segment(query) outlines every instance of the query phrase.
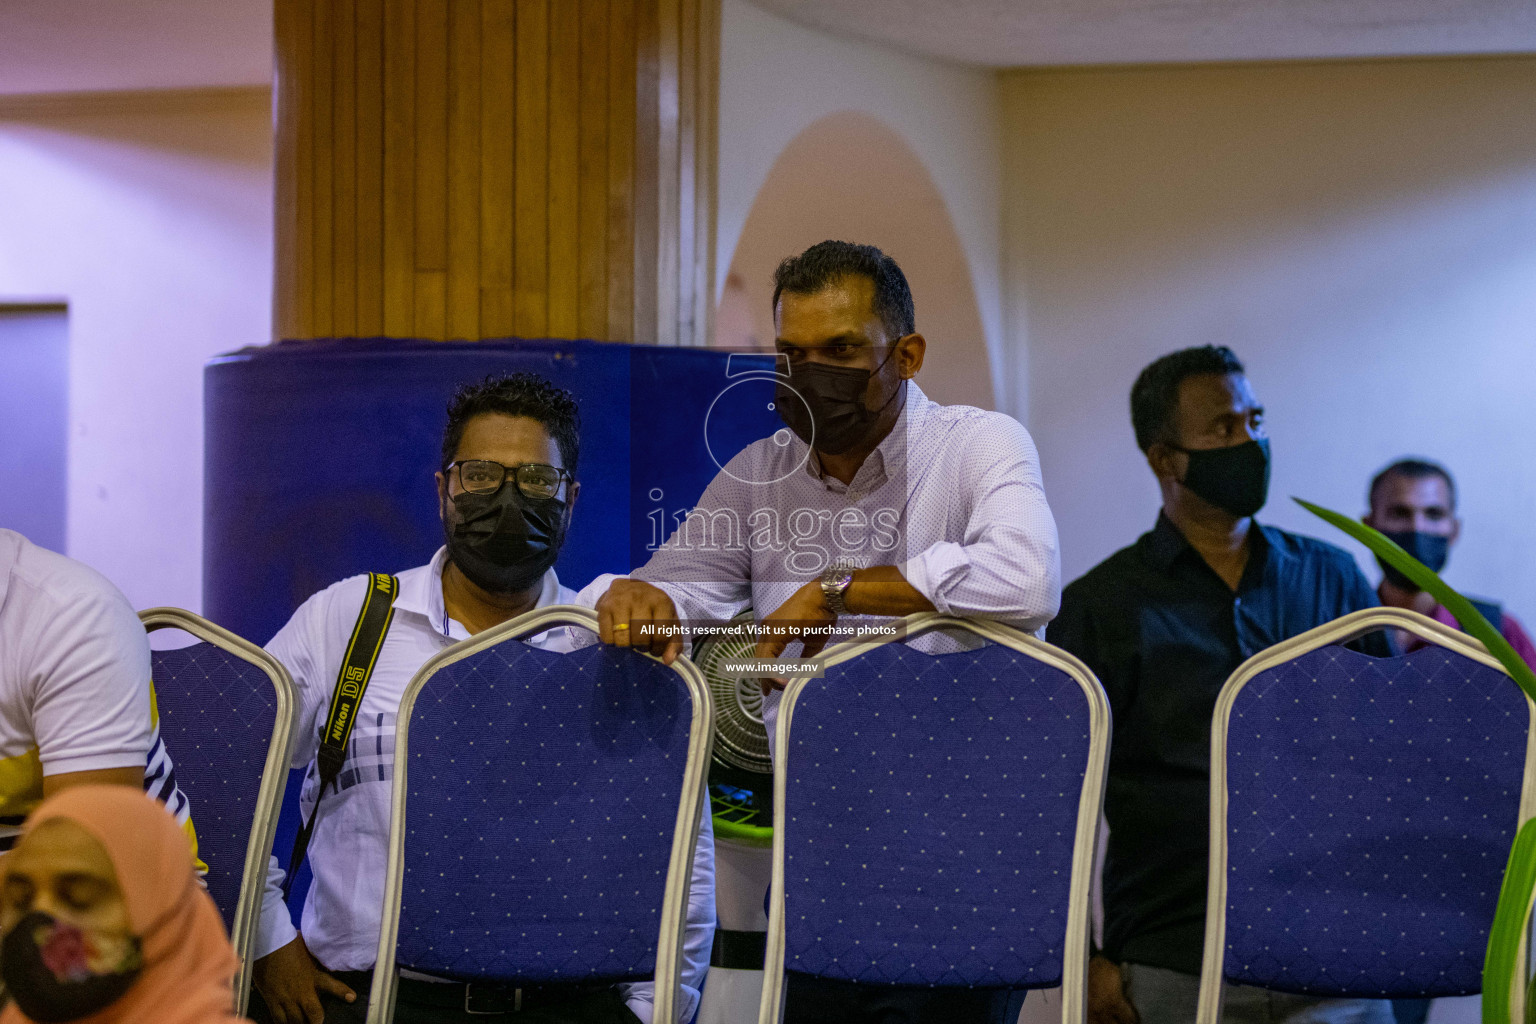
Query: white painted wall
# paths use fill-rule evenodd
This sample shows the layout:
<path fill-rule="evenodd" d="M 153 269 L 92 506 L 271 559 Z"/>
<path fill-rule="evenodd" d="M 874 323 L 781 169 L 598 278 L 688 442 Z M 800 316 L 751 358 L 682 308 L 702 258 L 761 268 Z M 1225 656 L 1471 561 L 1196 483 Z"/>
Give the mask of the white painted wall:
<path fill-rule="evenodd" d="M 0 94 L 24 94 L 271 85 L 273 61 L 273 0 L 5 0 L 0 5 Z"/>
<path fill-rule="evenodd" d="M 723 0 L 719 129 L 717 293 L 721 290 L 749 210 L 777 157 L 800 132 L 825 115 L 853 110 L 873 116 L 901 135 L 928 170 L 947 208 L 968 262 L 993 373 L 997 408 L 1010 412 L 1015 393 L 1005 359 L 1001 279 L 1001 128 L 997 74 L 991 71 L 964 67 L 818 32 L 757 8 L 745 0 Z M 871 179 L 869 188 L 880 189 L 880 181 Z"/>
<path fill-rule="evenodd" d="M 1459 478 L 1465 532 L 1446 573 L 1450 583 L 1502 601 L 1529 623 L 1536 620 L 1536 133 L 1536 59 L 1513 58 L 1007 73 L 1003 85 L 1011 344 L 1029 350 L 1029 425 L 1041 449 L 1048 493 L 1061 530 L 1064 576 L 1074 578 L 1151 526 L 1159 499 L 1128 424 L 1128 391 L 1139 368 L 1164 352 L 1195 343 L 1228 343 L 1244 358 L 1268 415 L 1276 462 L 1271 502 L 1260 518 L 1334 541 L 1342 537 L 1288 501 L 1295 494 L 1350 513 L 1362 512 L 1368 476 L 1388 460 L 1411 452 L 1443 460 Z"/>
<path fill-rule="evenodd" d="M 201 606 L 202 443 L 202 365 L 210 355 L 269 340 L 272 245 L 272 170 L 270 100 L 267 89 L 0 100 L 0 302 L 23 297 L 56 297 L 69 302 L 70 354 L 68 552 L 110 577 L 138 608 L 168 603 L 196 610 Z"/>

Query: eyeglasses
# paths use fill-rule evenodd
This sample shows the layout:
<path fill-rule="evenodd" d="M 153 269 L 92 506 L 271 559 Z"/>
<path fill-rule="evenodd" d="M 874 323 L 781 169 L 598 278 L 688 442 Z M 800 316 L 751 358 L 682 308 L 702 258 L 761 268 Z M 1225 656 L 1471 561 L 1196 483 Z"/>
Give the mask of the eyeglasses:
<path fill-rule="evenodd" d="M 450 474 L 457 470 L 460 487 L 467 492 L 477 494 L 492 494 L 499 490 L 510 473 L 519 490 L 524 497 L 535 500 L 553 499 L 558 495 L 562 482 L 575 479 L 569 472 L 546 464 L 528 463 L 509 467 L 490 460 L 462 460 L 450 464 L 446 469 Z"/>

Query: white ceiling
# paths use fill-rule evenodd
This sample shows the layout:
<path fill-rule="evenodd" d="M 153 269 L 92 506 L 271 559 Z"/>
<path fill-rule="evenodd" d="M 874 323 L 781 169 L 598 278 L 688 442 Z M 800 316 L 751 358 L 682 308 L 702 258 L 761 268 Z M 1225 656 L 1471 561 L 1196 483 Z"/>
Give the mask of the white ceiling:
<path fill-rule="evenodd" d="M 804 24 L 962 63 L 998 66 L 1167 62 L 1536 52 L 1536 0 L 752 0 Z M 271 83 L 272 0 L 0 0 L 0 94 L 255 85 Z"/>
<path fill-rule="evenodd" d="M 0 95 L 63 92 L 270 84 L 272 74 L 272 0 L 0 0 Z"/>
<path fill-rule="evenodd" d="M 753 0 L 757 5 L 812 27 L 889 44 L 904 50 L 971 64 L 1001 66 L 1268 60 L 1536 52 L 1536 0 Z"/>

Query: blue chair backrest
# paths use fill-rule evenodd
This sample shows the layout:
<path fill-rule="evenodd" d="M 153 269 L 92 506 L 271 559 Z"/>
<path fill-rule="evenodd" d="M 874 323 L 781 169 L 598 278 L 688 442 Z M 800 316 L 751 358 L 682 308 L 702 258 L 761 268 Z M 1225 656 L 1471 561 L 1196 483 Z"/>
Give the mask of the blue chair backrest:
<path fill-rule="evenodd" d="M 1508 853 L 1518 827 L 1530 723 L 1527 701 L 1508 675 L 1454 651 L 1431 646 L 1402 657 L 1377 659 L 1334 645 L 1313 650 L 1252 677 L 1236 695 L 1227 727 L 1227 893 L 1224 974 L 1231 981 L 1308 994 L 1386 998 L 1469 994 L 1479 992 L 1484 953 Z"/>
<path fill-rule="evenodd" d="M 498 979 L 534 983 L 604 981 L 650 977 L 654 971 L 661 911 L 686 764 L 693 708 L 686 684 L 672 669 L 632 651 L 597 645 L 561 655 L 509 640 L 442 667 L 426 681 L 409 714 L 402 896 L 396 962 L 401 967 L 463 979 Z"/>
<path fill-rule="evenodd" d="M 188 798 L 200 857 L 208 865 L 207 886 L 228 928 L 232 928 L 265 764 L 277 721 L 277 702 L 271 678 L 260 667 L 213 644 L 202 642 L 185 648 L 152 651 L 152 671 L 161 735 L 175 768 L 176 782 Z"/>
<path fill-rule="evenodd" d="M 869 984 L 1035 988 L 1061 983 L 1076 830 L 1091 742 L 1089 701 L 1081 685 L 1067 673 L 1003 644 L 936 656 L 890 642 L 806 682 L 794 705 L 788 751 L 784 825 L 785 969 Z"/>

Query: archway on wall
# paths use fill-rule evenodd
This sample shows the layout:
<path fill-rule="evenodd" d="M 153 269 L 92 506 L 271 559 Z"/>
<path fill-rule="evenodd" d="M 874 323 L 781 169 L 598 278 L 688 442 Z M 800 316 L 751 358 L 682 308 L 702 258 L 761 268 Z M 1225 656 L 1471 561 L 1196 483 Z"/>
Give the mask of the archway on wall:
<path fill-rule="evenodd" d="M 876 245 L 899 262 L 914 293 L 917 327 L 930 343 L 919 383 L 934 401 L 993 408 L 994 391 L 984 333 L 967 260 L 942 198 L 926 168 L 900 135 L 871 115 L 847 111 L 818 119 L 803 131 L 781 152 L 754 200 L 733 253 L 717 316 L 715 344 L 735 348 L 771 348 L 774 336 L 771 307 L 773 271 L 780 260 L 822 240 L 832 238 Z"/>

